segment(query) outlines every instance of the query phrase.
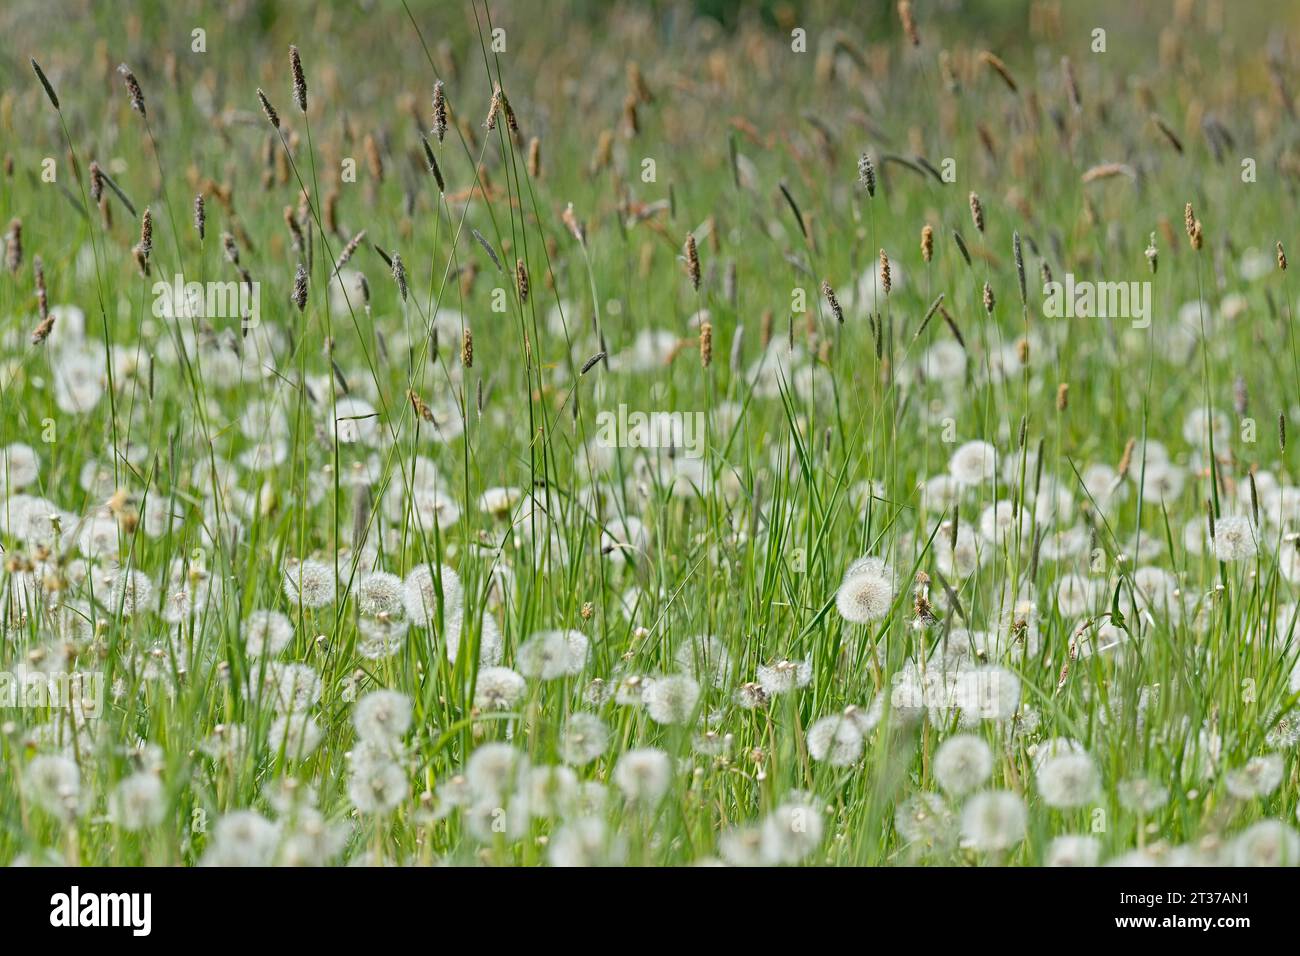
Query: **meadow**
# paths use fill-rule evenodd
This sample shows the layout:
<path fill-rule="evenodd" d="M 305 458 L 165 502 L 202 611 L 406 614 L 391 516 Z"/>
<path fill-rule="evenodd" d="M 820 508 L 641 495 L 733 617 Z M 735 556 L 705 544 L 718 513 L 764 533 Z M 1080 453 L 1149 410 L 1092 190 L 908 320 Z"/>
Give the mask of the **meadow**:
<path fill-rule="evenodd" d="M 1291 270 L 1299 164 L 1296 10 L 1284 3 L 1166 2 L 586 3 L 177 3 L 15 2 L 0 12 L 0 824 L 0 863 L 16 865 L 895 866 L 1295 865 L 1300 862 L 1300 649 L 1295 628 L 1300 571 L 1300 376 Z"/>

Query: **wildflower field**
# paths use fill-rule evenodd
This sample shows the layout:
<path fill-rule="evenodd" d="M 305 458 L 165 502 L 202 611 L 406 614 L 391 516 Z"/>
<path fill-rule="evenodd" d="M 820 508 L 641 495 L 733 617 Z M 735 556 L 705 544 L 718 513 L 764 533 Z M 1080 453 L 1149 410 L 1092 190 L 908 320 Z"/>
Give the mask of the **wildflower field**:
<path fill-rule="evenodd" d="M 1300 863 L 1300 634 L 1300 439 L 1295 280 L 1300 14 L 1290 3 L 931 0 L 846 3 L 627 2 L 137 3 L 13 0 L 0 14 L 0 863 L 20 865 L 1280 865 Z"/>

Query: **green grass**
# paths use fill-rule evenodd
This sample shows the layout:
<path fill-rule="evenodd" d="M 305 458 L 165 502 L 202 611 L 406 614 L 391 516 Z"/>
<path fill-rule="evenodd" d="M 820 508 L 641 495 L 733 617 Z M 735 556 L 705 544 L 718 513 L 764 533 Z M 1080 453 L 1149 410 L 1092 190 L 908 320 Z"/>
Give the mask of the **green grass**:
<path fill-rule="evenodd" d="M 103 714 L 84 721 L 60 707 L 0 709 L 0 861 L 160 865 L 248 861 L 529 865 L 573 857 L 574 835 L 591 834 L 588 860 L 657 865 L 756 859 L 838 865 L 1048 863 L 1056 837 L 1090 834 L 1103 861 L 1140 851 L 1162 861 L 1296 861 L 1297 777 L 1294 612 L 1292 446 L 1281 447 L 1278 415 L 1297 423 L 1292 279 L 1273 265 L 1275 242 L 1293 249 L 1294 120 L 1269 90 L 1262 13 L 1233 21 L 1225 54 L 1197 6 L 1189 22 L 1159 21 L 1107 4 L 1108 53 L 1089 52 L 1090 20 L 947 20 L 917 1 L 921 47 L 907 46 L 892 6 L 705 25 L 683 7 L 540 19 L 519 5 L 354 10 L 255 6 L 235 22 L 155 3 L 126 19 L 98 9 L 66 37 L 42 33 L 18 12 L 0 19 L 7 76 L 0 117 L 14 168 L 0 180 L 0 222 L 22 219 L 22 265 L 0 275 L 0 446 L 30 445 L 40 469 L 23 487 L 0 473 L 4 672 L 75 670 L 104 681 Z M 1012 790 L 1028 809 L 1022 839 L 985 851 L 957 839 L 965 795 L 948 794 L 931 839 L 909 839 L 899 809 L 939 788 L 938 748 L 959 731 L 985 740 L 994 758 L 984 790 Z M 1015 716 L 965 725 L 949 710 L 913 720 L 891 695 L 908 668 L 929 671 L 970 632 L 989 633 L 987 663 L 1019 686 Z M 395 654 L 372 660 L 361 652 L 376 623 L 358 598 L 366 573 L 452 567 L 464 588 L 459 653 L 449 660 L 454 600 L 438 589 L 429 626 L 412 626 Z M 590 649 L 571 675 L 532 680 L 505 709 L 474 705 L 481 646 L 499 631 L 508 668 L 529 636 L 557 628 L 585 634 Z M 484 776 L 489 744 L 507 742 L 535 768 L 563 765 L 563 737 L 576 713 L 597 714 L 610 730 L 602 755 L 556 778 L 567 796 L 552 807 L 518 777 L 460 807 L 451 798 Z M 239 280 L 222 247 L 228 231 L 261 295 L 261 324 L 154 316 L 154 282 Z M 1062 280 L 1151 283 L 1152 320 L 1046 317 L 1041 266 Z M 704 416 L 703 456 L 602 445 L 600 413 L 628 410 Z M 270 733 L 278 711 L 267 681 L 290 662 L 319 674 L 318 746 L 303 759 Z M 864 554 L 887 558 L 896 575 L 891 606 L 866 625 L 842 618 L 835 599 L 847 568 Z M 1066 737 L 1091 754 L 1099 784 L 1066 810 L 1049 806 L 1035 764 Z M 404 694 L 413 711 L 398 752 L 376 759 L 353 725 L 358 701 L 383 688 Z M 945 504 L 918 491 L 972 440 L 994 444 L 997 474 Z M 871 716 L 860 754 L 843 767 L 811 757 L 808 728 L 851 707 Z M 1260 509 L 1257 554 L 1227 563 L 1189 546 L 1183 533 Z M 688 671 L 701 691 L 683 723 L 655 721 L 626 682 Z M 614 767 L 635 748 L 659 748 L 673 768 L 661 799 L 626 800 Z M 303 609 L 283 589 L 287 562 L 310 558 L 337 568 L 337 600 Z M 953 533 L 980 536 L 981 515 L 1000 501 L 1024 516 L 979 546 L 979 569 L 963 574 L 941 561 Z M 746 709 L 736 693 L 777 660 L 808 661 L 808 685 Z M 260 609 L 286 614 L 293 637 L 278 655 L 249 653 L 247 618 Z M 148 824 L 131 828 L 109 795 L 150 776 L 162 783 Z M 65 312 L 39 346 L 33 257 L 43 259 L 50 304 L 83 310 L 84 337 Z M 17 533 L 18 494 L 47 498 L 67 535 Z M 350 780 L 372 767 L 400 796 L 383 812 L 358 811 Z M 211 591 L 198 613 L 168 622 L 172 572 Z M 1236 773 L 1265 753 L 1281 758 L 1282 782 L 1252 797 Z M 149 576 L 153 603 L 133 612 L 111 588 L 129 570 Z M 443 143 L 431 137 L 430 91 L 443 78 L 454 122 Z M 720 679 L 682 647 L 713 634 L 731 662 Z M 102 380 L 102 396 L 81 410 L 57 400 L 67 378 Z M 95 159 L 136 207 L 105 189 L 111 223 L 87 198 Z M 288 43 L 301 48 L 309 92 L 305 118 L 290 97 Z M 49 794 L 37 778 L 53 756 L 77 768 L 77 787 Z M 153 214 L 152 276 L 141 276 L 132 253 L 145 207 Z M 1178 593 L 1153 605 L 1134 572 L 1148 566 L 1167 572 Z M 350 264 L 368 283 L 328 286 L 335 258 L 364 229 Z M 1140 813 L 1125 793 L 1134 779 L 1168 790 L 1164 805 Z M 1088 466 L 1119 467 L 1134 439 L 1120 493 L 1102 496 Z M 132 111 L 115 66 L 124 60 L 141 79 L 148 117 Z M 522 130 L 482 125 L 498 83 Z M 1235 136 L 1219 162 L 1200 126 L 1209 112 Z M 295 250 L 284 218 L 306 188 L 305 249 Z M 632 60 L 652 95 L 626 129 Z M 694 290 L 680 260 L 687 233 L 697 237 L 703 280 Z M 1175 494 L 1153 489 L 1162 446 L 1183 479 Z M 75 532 L 99 512 L 109 533 L 97 558 Z M 1075 574 L 1091 582 L 1080 607 L 1060 608 L 1057 590 Z M 867 308 L 882 248 L 890 259 L 894 288 Z M 975 58 L 986 48 L 1008 62 L 1018 93 Z M 1058 62 L 1073 61 L 1083 109 L 1071 110 Z M 305 311 L 289 302 L 297 263 L 311 272 Z M 448 188 L 443 196 L 425 167 L 420 135 L 428 137 Z M 1193 252 L 1179 220 L 1191 201 L 1205 242 Z M 1184 423 L 1207 404 L 1225 415 L 1222 432 Z M 483 492 L 519 489 L 501 515 L 478 507 Z M 693 317 L 706 309 L 713 359 L 704 367 Z M 1136 173 L 1082 183 L 1085 169 L 1124 162 Z M 57 112 L 25 62 L 39 60 L 61 102 Z M 659 331 L 669 344 L 634 361 L 639 336 Z M 860 153 L 874 156 L 874 197 L 857 180 Z M 283 121 L 277 135 L 257 108 L 260 85 Z M 1012 235 L 1021 237 L 1028 299 L 1018 291 Z M 386 260 L 399 253 L 410 290 L 403 301 Z M 206 238 L 190 222 L 196 193 L 206 195 Z M 939 51 L 958 74 L 960 94 L 944 89 Z M 1104 624 L 1120 646 L 1086 654 Z M 819 289 L 825 279 L 844 305 L 842 324 Z M 1162 138 L 1151 113 L 1173 125 L 1184 151 Z M 541 176 L 529 172 L 530 137 L 540 138 Z M 793 27 L 807 28 L 808 53 L 791 52 Z M 970 193 L 980 195 L 986 229 L 971 223 Z M 568 203 L 585 231 L 580 242 L 562 220 Z M 1182 49 L 1153 56 L 1162 28 Z M 920 255 L 924 225 L 934 228 L 934 259 Z M 517 259 L 530 277 L 526 302 L 516 292 Z M 1056 531 L 1073 534 L 1072 553 L 1053 552 Z M 603 547 L 634 519 L 645 532 Z M 1046 505 L 1054 481 L 1070 507 Z M 412 507 L 417 488 L 441 509 Z"/>

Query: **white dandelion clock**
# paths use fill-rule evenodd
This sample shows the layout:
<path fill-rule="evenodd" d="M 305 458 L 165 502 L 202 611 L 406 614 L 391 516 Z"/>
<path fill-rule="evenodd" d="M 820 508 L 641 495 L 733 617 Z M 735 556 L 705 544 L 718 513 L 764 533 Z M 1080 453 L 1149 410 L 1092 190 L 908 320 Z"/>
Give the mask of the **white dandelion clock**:
<path fill-rule="evenodd" d="M 693 717 L 700 696 L 700 686 L 693 678 L 684 674 L 677 674 L 657 679 L 644 695 L 643 701 L 650 718 L 659 724 L 685 724 Z"/>
<path fill-rule="evenodd" d="M 1230 562 L 1240 561 L 1253 557 L 1257 553 L 1259 538 L 1257 530 L 1249 519 L 1243 516 L 1222 516 L 1215 523 L 1213 542 L 1215 556 L 1219 561 Z"/>
<path fill-rule="evenodd" d="M 987 743 L 981 738 L 967 734 L 959 734 L 945 740 L 935 753 L 933 767 L 935 778 L 941 788 L 949 794 L 960 795 L 977 789 L 987 781 L 993 770 L 993 754 Z"/>
<path fill-rule="evenodd" d="M 561 735 L 559 751 L 562 759 L 567 763 L 578 765 L 587 764 L 601 756 L 609 746 L 610 732 L 604 721 L 592 713 L 578 712 L 570 715 Z"/>
<path fill-rule="evenodd" d="M 1095 799 L 1098 793 L 1100 781 L 1094 761 L 1088 753 L 1061 753 L 1047 758 L 1037 765 L 1035 777 L 1040 796 L 1048 806 L 1064 809 L 1085 806 Z"/>
<path fill-rule="evenodd" d="M 757 681 L 765 697 L 769 698 L 788 693 L 808 685 L 812 681 L 813 671 L 811 661 L 807 659 L 794 661 L 783 658 L 769 665 L 760 665 L 757 669 Z"/>
<path fill-rule="evenodd" d="M 948 468 L 950 476 L 959 484 L 966 487 L 975 487 L 993 480 L 996 476 L 996 448 L 987 442 L 977 440 L 967 442 L 956 449 L 950 458 Z"/>
<path fill-rule="evenodd" d="M 613 779 L 628 801 L 636 803 L 649 804 L 657 803 L 666 794 L 672 778 L 672 762 L 668 754 L 656 748 L 643 748 L 626 751 L 614 766 Z"/>
<path fill-rule="evenodd" d="M 481 711 L 508 711 L 521 701 L 526 693 L 527 685 L 523 677 L 514 670 L 503 667 L 486 667 L 479 670 L 475 685 L 474 706 Z"/>
<path fill-rule="evenodd" d="M 533 635 L 518 647 L 516 654 L 516 668 L 526 677 L 544 680 L 550 680 L 580 674 L 585 667 L 589 646 L 589 639 L 581 632 L 569 629 L 544 631 Z"/>
<path fill-rule="evenodd" d="M 832 766 L 848 766 L 857 761 L 862 754 L 864 742 L 863 734 L 855 721 L 843 714 L 826 716 L 814 722 L 807 731 L 807 744 L 810 756 L 817 761 L 827 763 Z"/>
<path fill-rule="evenodd" d="M 886 616 L 891 608 L 895 595 L 895 584 L 893 572 L 882 558 L 867 556 L 850 565 L 836 594 L 836 606 L 841 617 L 850 623 L 863 624 L 878 620 Z"/>
<path fill-rule="evenodd" d="M 1000 852 L 1011 848 L 1023 840 L 1026 834 L 1027 814 L 1024 802 L 1017 794 L 1009 791 L 986 791 L 970 797 L 964 805 L 961 816 L 961 832 L 964 843 L 975 850 L 983 852 Z"/>
<path fill-rule="evenodd" d="M 120 781 L 110 793 L 108 803 L 109 819 L 119 828 L 130 831 L 140 831 L 159 824 L 164 820 L 166 809 L 165 790 L 158 776 L 148 772 L 138 772 Z"/>
<path fill-rule="evenodd" d="M 1285 775 L 1285 767 L 1281 755 L 1273 753 L 1252 758 L 1242 767 L 1225 775 L 1225 787 L 1232 796 L 1242 800 L 1270 796 L 1280 785 Z"/>
<path fill-rule="evenodd" d="M 246 651 L 252 659 L 266 656 L 273 657 L 279 654 L 293 640 L 294 628 L 287 616 L 280 612 L 269 610 L 257 610 L 250 613 L 243 623 L 242 634 Z"/>
<path fill-rule="evenodd" d="M 396 691 L 384 689 L 371 692 L 358 701 L 353 712 L 353 722 L 359 737 L 364 741 L 379 744 L 385 744 L 400 740 L 410 728 L 413 716 L 411 701 L 406 695 Z"/>
<path fill-rule="evenodd" d="M 1293 827 L 1274 819 L 1266 819 L 1253 824 L 1233 839 L 1230 849 L 1231 861 L 1238 866 L 1258 866 L 1271 867 L 1300 865 L 1300 836 Z"/>
<path fill-rule="evenodd" d="M 779 806 L 766 818 L 761 827 L 760 850 L 764 862 L 770 865 L 794 864 L 804 861 L 814 854 L 820 846 L 824 832 L 824 818 L 820 808 L 811 801 L 798 800 L 785 802 Z"/>
<path fill-rule="evenodd" d="M 1053 839 L 1046 852 L 1044 862 L 1047 867 L 1094 867 L 1099 863 L 1101 852 L 1101 843 L 1096 837 L 1089 835 L 1063 835 Z"/>
<path fill-rule="evenodd" d="M 301 561 L 291 560 L 286 566 L 283 579 L 283 591 L 291 604 L 300 605 L 305 608 L 320 608 L 334 601 L 337 589 L 337 582 L 334 568 L 316 559 L 306 559 Z"/>

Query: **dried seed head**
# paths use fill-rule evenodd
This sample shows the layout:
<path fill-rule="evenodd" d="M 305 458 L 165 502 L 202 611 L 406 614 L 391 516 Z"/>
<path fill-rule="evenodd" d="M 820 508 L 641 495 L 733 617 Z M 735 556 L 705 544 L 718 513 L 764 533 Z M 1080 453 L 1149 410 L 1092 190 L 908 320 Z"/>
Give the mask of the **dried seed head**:
<path fill-rule="evenodd" d="M 424 150 L 429 171 L 434 177 L 440 193 L 445 193 L 446 191 L 444 178 L 436 158 L 430 145 L 427 139 L 420 137 Z"/>
<path fill-rule="evenodd" d="M 143 94 L 139 83 L 133 72 L 123 63 L 118 66 L 117 70 L 123 77 L 129 98 L 131 107 L 143 116 L 147 116 Z"/>
<path fill-rule="evenodd" d="M 1068 402 L 1069 384 L 1065 382 L 1061 382 L 1058 387 L 1056 401 L 1056 407 L 1059 413 L 1065 411 L 1068 406 Z"/>
<path fill-rule="evenodd" d="M 995 299 L 993 291 L 989 283 L 985 282 L 983 286 L 983 291 L 982 295 L 983 303 L 987 313 L 992 313 L 995 303 Z"/>
<path fill-rule="evenodd" d="M 566 227 L 574 237 L 581 245 L 585 246 L 585 228 L 577 218 L 571 201 L 567 205 L 562 215 L 562 219 Z"/>
<path fill-rule="evenodd" d="M 228 232 L 223 232 L 222 237 L 223 246 L 227 259 L 234 265 L 239 266 L 239 250 L 235 240 L 232 234 Z"/>
<path fill-rule="evenodd" d="M 1198 218 L 1193 225 L 1190 237 L 1192 248 L 1197 251 L 1201 250 L 1203 243 L 1203 229 L 1201 221 Z"/>
<path fill-rule="evenodd" d="M 1013 234 L 1013 256 L 1017 272 L 1018 286 L 1022 304 L 1027 303 L 1027 296 L 1026 277 L 1020 237 L 1017 230 Z"/>
<path fill-rule="evenodd" d="M 982 51 L 979 55 L 979 60 L 988 66 L 997 73 L 1012 92 L 1017 93 L 1018 87 L 1005 63 L 998 57 L 990 51 Z"/>
<path fill-rule="evenodd" d="M 765 350 L 771 341 L 772 337 L 774 322 L 774 313 L 769 309 L 763 311 L 760 324 L 760 344 Z"/>
<path fill-rule="evenodd" d="M 928 224 L 923 226 L 921 234 L 921 249 L 924 261 L 928 263 L 932 261 L 934 244 L 933 237 L 933 228 Z"/>
<path fill-rule="evenodd" d="M 261 107 L 267 119 L 273 127 L 278 130 L 280 127 L 280 119 L 277 112 L 268 99 L 263 90 L 259 87 L 256 92 Z"/>
<path fill-rule="evenodd" d="M 439 80 L 434 84 L 432 100 L 433 124 L 433 134 L 440 144 L 444 141 L 448 125 L 447 107 L 443 81 Z"/>
<path fill-rule="evenodd" d="M 377 140 L 372 134 L 367 133 L 363 141 L 363 147 L 367 160 L 367 164 L 372 175 L 376 180 L 382 182 L 384 178 L 384 164 Z"/>
<path fill-rule="evenodd" d="M 701 269 L 696 241 L 693 235 L 688 233 L 684 246 L 685 265 L 687 274 L 693 289 L 698 291 L 701 280 Z"/>
<path fill-rule="evenodd" d="M 858 161 L 858 181 L 867 191 L 870 197 L 874 197 L 876 185 L 876 178 L 874 166 L 870 154 L 863 152 Z"/>
<path fill-rule="evenodd" d="M 366 230 L 361 230 L 348 241 L 336 261 L 333 271 L 337 274 L 352 257 L 366 234 Z"/>
<path fill-rule="evenodd" d="M 498 115 L 501 110 L 502 94 L 499 84 L 494 86 L 492 97 L 490 102 L 488 114 L 483 125 L 486 130 L 490 131 L 495 129 Z"/>
<path fill-rule="evenodd" d="M 153 220 L 150 206 L 146 207 L 142 215 L 141 222 L 141 229 L 139 247 L 146 260 L 150 258 L 152 251 L 153 227 Z"/>
<path fill-rule="evenodd" d="M 1063 57 L 1061 63 L 1062 73 L 1068 100 L 1072 109 L 1076 114 L 1082 111 L 1081 99 L 1072 64 L 1068 57 Z"/>
<path fill-rule="evenodd" d="M 307 303 L 308 279 L 308 274 L 304 265 L 300 261 L 296 269 L 292 294 L 292 301 L 299 311 L 303 312 Z"/>
<path fill-rule="evenodd" d="M 538 179 L 541 174 L 541 162 L 540 141 L 538 137 L 534 136 L 529 140 L 527 164 L 529 177 L 532 179 Z"/>
<path fill-rule="evenodd" d="M 432 423 L 434 419 L 433 413 L 429 407 L 414 390 L 407 390 L 407 396 L 417 416 L 424 421 Z"/>
<path fill-rule="evenodd" d="M 293 95 L 294 101 L 300 112 L 307 113 L 307 87 L 299 50 L 294 44 L 289 47 L 293 88 Z"/>
<path fill-rule="evenodd" d="M 205 237 L 206 216 L 204 195 L 200 193 L 196 195 L 194 202 L 194 224 L 201 242 Z"/>
<path fill-rule="evenodd" d="M 892 287 L 890 263 L 887 254 L 883 248 L 879 252 L 879 274 L 881 286 L 885 294 L 889 295 Z"/>
<path fill-rule="evenodd" d="M 897 7 L 904 32 L 913 46 L 920 46 L 920 40 L 914 18 L 910 0 L 899 0 Z"/>
<path fill-rule="evenodd" d="M 406 272 L 400 254 L 394 252 L 391 261 L 392 274 L 397 286 L 401 300 L 404 304 L 408 298 L 409 291 Z"/>
<path fill-rule="evenodd" d="M 92 160 L 89 166 L 90 195 L 93 202 L 98 204 L 102 197 L 104 185 L 104 178 L 102 170 L 97 162 Z"/>
<path fill-rule="evenodd" d="M 525 264 L 522 258 L 518 258 L 516 262 L 515 274 L 517 290 L 521 305 L 526 304 L 529 296 L 530 286 L 529 279 Z"/>
<path fill-rule="evenodd" d="M 1196 220 L 1192 204 L 1188 201 L 1185 205 L 1184 221 L 1187 234 L 1190 240 L 1193 232 Z"/>
<path fill-rule="evenodd" d="M 701 363 L 703 368 L 708 368 L 712 362 L 713 342 L 713 328 L 710 322 L 703 322 L 700 327 L 700 349 Z"/>
<path fill-rule="evenodd" d="M 37 62 L 34 58 L 30 58 L 31 65 L 47 96 L 56 110 L 60 109 L 59 100 L 50 82 Z"/>
<path fill-rule="evenodd" d="M 1277 261 L 1278 268 L 1284 272 L 1287 268 L 1287 258 L 1281 241 L 1277 241 L 1276 245 Z"/>
<path fill-rule="evenodd" d="M 973 223 L 978 232 L 982 234 L 985 229 L 985 223 L 984 214 L 981 201 L 976 193 L 972 191 L 969 195 L 969 204 Z"/>
<path fill-rule="evenodd" d="M 1127 441 L 1123 451 L 1122 456 L 1117 469 L 1117 480 L 1120 481 L 1127 477 L 1132 464 L 1134 450 L 1136 441 L 1135 437 L 1130 437 Z"/>
<path fill-rule="evenodd" d="M 838 323 L 843 324 L 844 320 L 844 316 L 842 307 L 832 287 L 826 279 L 821 284 L 821 291 L 833 313 Z M 770 320 L 765 335 L 766 338 L 770 338 Z"/>
<path fill-rule="evenodd" d="M 467 369 L 472 368 L 473 362 L 473 340 L 471 330 L 467 327 L 464 331 L 462 350 L 461 356 L 463 366 Z"/>
<path fill-rule="evenodd" d="M 1278 425 L 1280 450 L 1285 451 L 1286 447 L 1286 418 L 1285 413 L 1279 413 Z"/>
<path fill-rule="evenodd" d="M 15 218 L 10 221 L 8 230 L 6 234 L 6 243 L 5 264 L 11 273 L 16 273 L 21 266 L 23 259 L 22 234 L 22 224 L 21 219 Z"/>

